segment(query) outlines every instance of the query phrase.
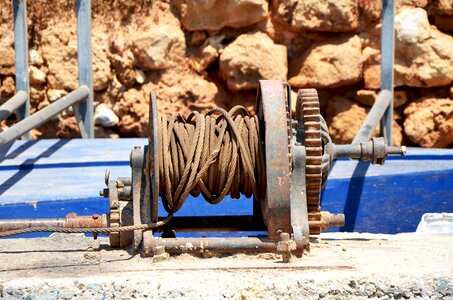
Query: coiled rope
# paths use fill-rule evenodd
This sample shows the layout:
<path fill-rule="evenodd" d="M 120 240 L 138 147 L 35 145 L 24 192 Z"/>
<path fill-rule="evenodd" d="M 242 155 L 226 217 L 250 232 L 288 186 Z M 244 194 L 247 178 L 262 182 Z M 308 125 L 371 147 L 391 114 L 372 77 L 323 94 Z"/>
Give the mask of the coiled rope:
<path fill-rule="evenodd" d="M 233 198 L 239 198 L 241 193 L 247 197 L 258 196 L 257 185 L 264 188 L 265 182 L 264 155 L 259 130 L 259 122 L 256 116 L 251 117 L 243 106 L 235 106 L 229 112 L 220 108 L 211 109 L 205 116 L 197 112 L 193 112 L 186 118 L 176 113 L 169 119 L 165 116 L 161 117 L 159 124 L 159 169 L 160 195 L 168 215 L 164 220 L 155 223 L 120 227 L 84 228 L 33 227 L 1 232 L 0 237 L 36 232 L 81 233 L 105 233 L 120 232 L 158 228 L 169 222 L 174 214 L 181 208 L 189 194 L 196 197 L 202 194 L 205 200 L 212 204 L 218 204 L 228 193 Z"/>
<path fill-rule="evenodd" d="M 264 158 L 260 139 L 258 118 L 249 116 L 246 109 L 241 106 L 236 106 L 228 112 L 220 108 L 213 108 L 205 116 L 193 111 L 186 120 L 179 114 L 175 114 L 169 119 L 162 117 L 159 126 L 159 164 L 160 192 L 164 206 L 168 213 L 175 213 L 181 208 L 189 194 L 196 197 L 202 194 L 207 203 L 218 204 L 228 193 L 233 198 L 239 198 L 241 193 L 248 197 L 257 194 L 257 181 L 263 184 L 264 172 Z"/>

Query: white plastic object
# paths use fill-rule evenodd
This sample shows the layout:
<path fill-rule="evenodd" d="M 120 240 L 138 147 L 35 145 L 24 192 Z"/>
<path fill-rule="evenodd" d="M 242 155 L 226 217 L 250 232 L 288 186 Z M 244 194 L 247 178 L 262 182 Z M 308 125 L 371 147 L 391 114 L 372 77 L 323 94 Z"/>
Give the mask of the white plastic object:
<path fill-rule="evenodd" d="M 427 213 L 422 216 L 420 223 L 417 228 L 416 232 L 423 233 L 451 234 L 453 234 L 453 213 Z"/>

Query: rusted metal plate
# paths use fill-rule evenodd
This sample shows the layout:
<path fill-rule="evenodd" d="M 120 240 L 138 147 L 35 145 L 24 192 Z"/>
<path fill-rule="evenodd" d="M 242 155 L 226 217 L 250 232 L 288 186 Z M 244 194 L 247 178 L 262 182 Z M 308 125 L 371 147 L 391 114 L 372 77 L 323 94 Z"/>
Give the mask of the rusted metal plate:
<path fill-rule="evenodd" d="M 149 152 L 147 166 L 147 174 L 149 174 L 150 187 L 151 215 L 152 222 L 156 222 L 158 217 L 159 184 L 159 170 L 158 147 L 158 125 L 157 106 L 157 102 L 155 93 L 151 91 L 150 95 L 149 112 L 149 135 L 148 133 L 149 141 Z"/>
<path fill-rule="evenodd" d="M 276 80 L 261 80 L 257 100 L 258 113 L 261 123 L 260 131 L 264 142 L 265 152 L 267 182 L 266 183 L 266 193 L 263 202 L 263 212 L 268 230 L 268 237 L 274 240 L 278 240 L 280 236 L 279 231 L 291 233 L 290 210 L 290 178 L 287 111 L 285 93 L 283 82 Z"/>
<path fill-rule="evenodd" d="M 294 146 L 292 150 L 293 158 L 292 183 L 291 186 L 291 222 L 293 233 L 293 238 L 303 250 L 303 245 L 308 245 L 309 239 L 309 224 L 307 206 L 306 192 L 305 169 L 306 159 L 305 147 L 301 146 Z"/>

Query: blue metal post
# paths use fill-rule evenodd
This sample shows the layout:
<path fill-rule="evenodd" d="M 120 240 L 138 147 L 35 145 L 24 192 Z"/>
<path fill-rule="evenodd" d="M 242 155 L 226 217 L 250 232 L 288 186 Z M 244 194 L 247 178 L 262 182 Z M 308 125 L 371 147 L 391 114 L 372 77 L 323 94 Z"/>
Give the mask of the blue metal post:
<path fill-rule="evenodd" d="M 390 146 L 392 145 L 393 109 L 394 104 L 393 103 L 394 67 L 393 69 L 394 63 L 394 17 L 395 5 L 394 0 L 383 0 L 382 15 L 381 44 L 381 79 L 380 83 L 381 87 L 381 92 L 385 90 L 389 91 L 391 94 L 391 101 L 385 112 L 380 124 L 380 133 L 385 139 L 386 143 Z"/>
<path fill-rule="evenodd" d="M 17 122 L 29 116 L 29 86 L 28 63 L 28 43 L 27 20 L 27 4 L 26 0 L 13 0 L 14 16 L 14 37 L 15 59 L 15 64 L 16 74 L 15 78 L 16 84 L 16 93 L 22 91 L 26 93 L 27 99 L 22 107 L 16 112 Z M 31 139 L 31 132 L 27 132 L 22 135 L 22 139 Z"/>
<path fill-rule="evenodd" d="M 81 102 L 74 107 L 74 112 L 78 122 L 81 134 L 83 138 L 94 138 L 93 115 L 93 98 L 92 75 L 91 25 L 91 0 L 76 0 L 77 27 L 78 47 L 78 68 L 79 86 L 86 86 L 89 90 L 89 94 L 86 100 Z"/>

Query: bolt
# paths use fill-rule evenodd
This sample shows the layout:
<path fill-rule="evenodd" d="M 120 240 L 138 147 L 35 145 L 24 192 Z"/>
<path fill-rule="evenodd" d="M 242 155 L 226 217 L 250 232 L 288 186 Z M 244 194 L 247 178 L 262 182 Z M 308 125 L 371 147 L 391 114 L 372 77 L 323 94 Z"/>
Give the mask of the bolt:
<path fill-rule="evenodd" d="M 106 198 L 108 198 L 109 194 L 109 190 L 107 187 L 106 189 L 100 190 L 99 193 L 100 196 Z"/>
<path fill-rule="evenodd" d="M 119 180 L 116 180 L 115 182 L 116 184 L 116 186 L 119 190 L 119 188 L 123 188 L 125 186 L 123 182 Z"/>
<path fill-rule="evenodd" d="M 281 241 L 289 241 L 290 237 L 289 233 L 281 233 L 280 235 Z"/>
<path fill-rule="evenodd" d="M 280 240 L 277 245 L 277 251 L 282 254 L 282 261 L 286 263 L 290 261 L 292 253 L 290 252 L 297 249 L 297 246 L 295 241 L 290 239 L 292 238 L 291 237 L 289 233 L 280 232 Z"/>

